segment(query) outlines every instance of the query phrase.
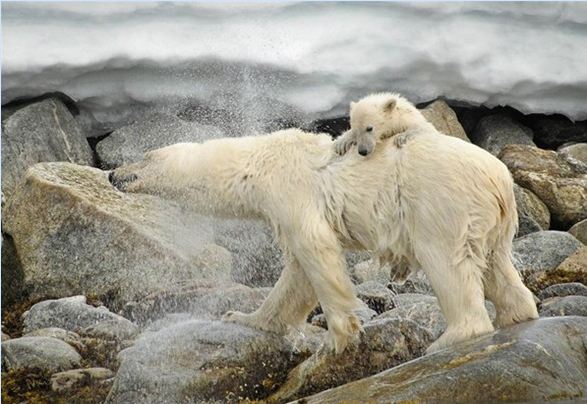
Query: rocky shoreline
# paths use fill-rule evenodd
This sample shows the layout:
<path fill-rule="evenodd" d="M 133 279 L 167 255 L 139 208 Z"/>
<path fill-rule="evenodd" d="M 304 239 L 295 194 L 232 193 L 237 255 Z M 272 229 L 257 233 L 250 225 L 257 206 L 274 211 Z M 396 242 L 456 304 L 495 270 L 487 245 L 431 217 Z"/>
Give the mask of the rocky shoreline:
<path fill-rule="evenodd" d="M 389 269 L 376 268 L 363 253 L 348 253 L 349 270 L 364 308 L 360 314 L 365 330 L 359 343 L 337 358 L 322 349 L 325 321 L 317 308 L 303 328 L 281 337 L 218 321 L 227 310 L 252 311 L 261 304 L 282 269 L 282 256 L 267 227 L 257 222 L 221 221 L 187 214 L 180 207 L 154 197 L 119 193 L 108 183 L 106 170 L 137 160 L 145 151 L 183 141 L 198 141 L 221 136 L 234 136 L 295 126 L 337 135 L 348 126 L 348 117 L 308 117 L 286 105 L 272 104 L 270 99 L 258 100 L 261 109 L 274 111 L 253 121 L 234 110 L 194 104 L 175 111 L 150 111 L 106 129 L 64 93 L 51 94 L 2 106 L 2 399 L 9 403 L 26 401 L 105 402 L 232 402 L 250 400 L 278 402 L 310 402 L 432 400 L 468 401 L 477 399 L 517 401 L 578 398 L 584 396 L 587 383 L 587 153 L 587 121 L 573 122 L 561 115 L 523 114 L 510 107 L 474 107 L 440 99 L 419 106 L 427 118 L 443 133 L 470 141 L 498 156 L 514 175 L 520 227 L 514 243 L 514 264 L 538 300 L 541 319 L 505 329 L 433 355 L 423 356 L 425 349 L 447 327 L 427 281 L 417 273 L 401 285 L 389 281 Z"/>

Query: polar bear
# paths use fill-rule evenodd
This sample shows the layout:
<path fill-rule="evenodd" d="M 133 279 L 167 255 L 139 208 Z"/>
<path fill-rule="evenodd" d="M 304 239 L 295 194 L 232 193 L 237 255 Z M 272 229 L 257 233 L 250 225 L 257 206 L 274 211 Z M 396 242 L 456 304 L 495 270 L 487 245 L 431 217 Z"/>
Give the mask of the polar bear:
<path fill-rule="evenodd" d="M 448 325 L 443 335 L 429 347 L 429 353 L 494 329 L 483 303 L 485 295 L 495 303 L 498 326 L 535 318 L 537 314 L 532 295 L 522 282 L 510 261 L 511 244 L 516 228 L 517 218 L 511 178 L 505 166 L 489 153 L 458 139 L 439 135 L 427 128 L 410 128 L 416 135 L 400 148 L 392 142 L 382 142 L 366 158 L 356 153 L 340 156 L 335 153 L 330 136 L 291 129 L 260 136 L 209 140 L 203 143 L 177 144 L 147 153 L 143 161 L 116 169 L 109 176 L 111 183 L 122 192 L 147 193 L 175 200 L 201 213 L 227 217 L 260 218 L 270 223 L 284 252 L 286 265 L 279 279 L 262 305 L 252 313 L 228 312 L 223 320 L 282 334 L 304 322 L 311 311 L 319 302 L 326 316 L 331 346 L 338 354 L 362 331 L 355 312 L 360 303 L 345 269 L 344 248 L 369 250 L 379 257 L 391 256 L 409 260 L 424 270 L 437 296 Z"/>
<path fill-rule="evenodd" d="M 398 136 L 393 140 L 397 147 L 401 147 L 414 133 L 410 131 L 406 132 L 407 129 L 417 127 L 422 129 L 426 128 L 431 131 L 435 130 L 434 126 L 428 122 L 419 110 L 411 103 L 399 94 L 391 93 L 375 93 L 367 96 L 357 102 L 350 102 L 350 129 L 337 138 L 334 145 L 336 153 L 343 156 L 352 146 L 357 145 L 357 152 L 361 155 L 366 156 L 372 152 L 377 143 L 401 133 L 403 136 Z"/>

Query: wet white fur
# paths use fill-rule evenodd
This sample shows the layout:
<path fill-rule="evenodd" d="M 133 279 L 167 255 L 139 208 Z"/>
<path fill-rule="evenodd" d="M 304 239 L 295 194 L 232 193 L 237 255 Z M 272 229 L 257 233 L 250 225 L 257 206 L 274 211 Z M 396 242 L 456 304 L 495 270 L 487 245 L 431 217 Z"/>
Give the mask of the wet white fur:
<path fill-rule="evenodd" d="M 237 312 L 226 313 L 225 320 L 280 333 L 303 322 L 319 301 L 325 312 L 334 349 L 340 353 L 361 328 L 354 311 L 359 304 L 345 267 L 343 248 L 367 249 L 382 257 L 404 258 L 423 268 L 438 298 L 448 324 L 446 332 L 430 347 L 430 352 L 494 329 L 483 304 L 485 295 L 496 305 L 498 326 L 538 317 L 531 293 L 522 283 L 510 260 L 511 244 L 518 223 L 510 173 L 502 163 L 484 150 L 456 138 L 440 135 L 428 124 L 409 128 L 410 139 L 399 148 L 393 141 L 382 141 L 367 158 L 354 153 L 338 157 L 328 135 L 306 133 L 294 128 L 262 136 L 210 140 L 201 144 L 178 144 L 148 153 L 144 161 L 115 170 L 115 176 L 137 175 L 137 180 L 128 184 L 125 191 L 156 194 L 184 202 L 199 212 L 223 216 L 262 218 L 272 225 L 284 251 L 286 267 L 271 293 L 259 309 L 249 314 Z"/>

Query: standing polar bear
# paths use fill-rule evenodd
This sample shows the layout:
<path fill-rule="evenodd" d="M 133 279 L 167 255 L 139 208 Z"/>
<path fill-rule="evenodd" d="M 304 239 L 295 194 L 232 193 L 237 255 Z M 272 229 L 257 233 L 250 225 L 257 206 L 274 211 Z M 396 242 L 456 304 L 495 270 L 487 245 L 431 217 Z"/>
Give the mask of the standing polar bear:
<path fill-rule="evenodd" d="M 362 328 L 354 312 L 360 305 L 345 267 L 344 248 L 363 249 L 390 260 L 404 259 L 424 270 L 437 296 L 448 325 L 443 335 L 429 347 L 429 353 L 494 329 L 483 303 L 486 295 L 494 304 L 497 312 L 497 325 L 502 326 L 538 317 L 531 292 L 523 284 L 510 259 L 511 243 L 518 222 L 510 174 L 502 163 L 484 150 L 455 138 L 438 134 L 407 101 L 390 109 L 385 97 L 365 107 L 370 113 L 356 118 L 354 129 L 376 134 L 390 125 L 402 130 L 405 142 L 378 141 L 366 158 L 354 152 L 344 156 L 336 155 L 330 136 L 291 129 L 260 136 L 209 140 L 203 143 L 178 144 L 147 153 L 143 161 L 117 169 L 110 174 L 110 181 L 121 191 L 155 194 L 189 205 L 197 212 L 225 217 L 260 218 L 270 222 L 284 252 L 286 265 L 280 278 L 260 308 L 252 313 L 228 312 L 223 319 L 271 332 L 285 333 L 289 326 L 299 326 L 319 302 L 326 317 L 333 349 L 340 353 Z M 377 116 L 377 122 L 366 121 Z"/>

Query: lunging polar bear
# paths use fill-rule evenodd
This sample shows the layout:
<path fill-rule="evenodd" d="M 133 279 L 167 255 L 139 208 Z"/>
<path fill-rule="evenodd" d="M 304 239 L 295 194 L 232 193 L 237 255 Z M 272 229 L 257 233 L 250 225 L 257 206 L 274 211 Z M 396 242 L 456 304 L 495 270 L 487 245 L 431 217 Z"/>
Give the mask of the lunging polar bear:
<path fill-rule="evenodd" d="M 265 219 L 271 224 L 284 251 L 286 266 L 276 285 L 259 309 L 252 313 L 228 312 L 223 319 L 268 331 L 285 333 L 288 327 L 302 324 L 318 302 L 325 313 L 334 350 L 340 353 L 362 328 L 354 310 L 360 305 L 345 269 L 344 248 L 370 250 L 377 256 L 392 259 L 405 259 L 424 270 L 438 298 L 448 326 L 444 334 L 430 346 L 429 352 L 494 330 L 484 306 L 485 295 L 494 303 L 497 313 L 497 325 L 502 326 L 538 317 L 531 292 L 523 284 L 510 259 L 511 245 L 517 222 L 512 180 L 505 166 L 488 152 L 458 139 L 438 134 L 411 104 L 403 102 L 390 109 L 387 97 L 366 108 L 370 112 L 353 123 L 354 129 L 377 134 L 385 124 L 403 132 L 405 142 L 379 141 L 365 158 L 357 153 L 340 156 L 335 153 L 332 140 L 325 134 L 311 134 L 294 128 L 260 136 L 209 140 L 203 143 L 178 144 L 147 153 L 143 161 L 117 169 L 109 175 L 111 182 L 122 191 L 154 194 L 181 202 L 201 213 L 230 217 Z"/>

